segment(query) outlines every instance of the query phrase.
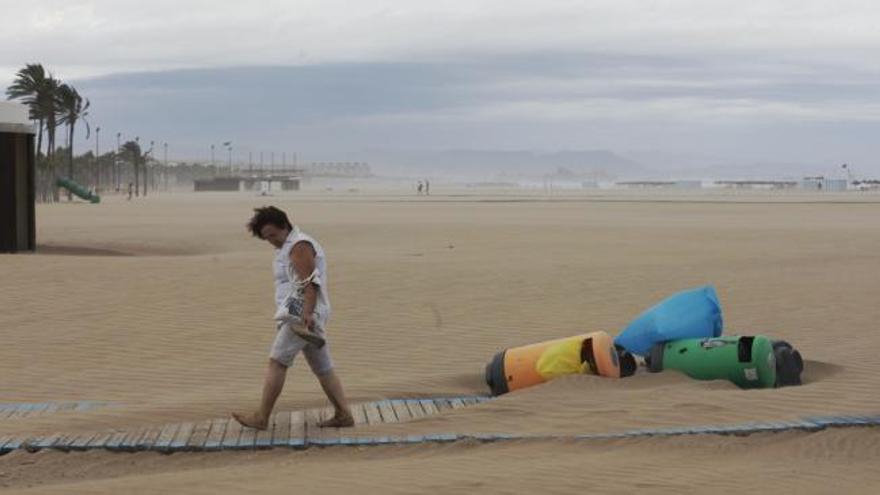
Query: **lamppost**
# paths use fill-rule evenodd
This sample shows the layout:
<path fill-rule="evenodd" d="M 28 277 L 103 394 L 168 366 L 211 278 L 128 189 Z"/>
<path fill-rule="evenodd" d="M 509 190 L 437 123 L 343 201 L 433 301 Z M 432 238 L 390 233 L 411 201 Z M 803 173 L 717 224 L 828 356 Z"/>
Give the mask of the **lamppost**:
<path fill-rule="evenodd" d="M 147 155 L 151 155 L 154 149 L 154 141 L 150 140 L 150 149 L 144 154 L 144 197 L 146 197 L 148 188 L 151 184 L 149 170 L 149 164 L 147 159 Z M 155 179 L 155 172 L 153 175 L 153 182 Z M 153 157 L 151 156 L 151 160 Z"/>
<path fill-rule="evenodd" d="M 167 193 L 168 189 L 168 162 L 167 157 L 168 147 L 168 143 L 164 141 L 163 146 L 164 150 L 163 155 L 163 160 L 164 164 L 163 169 L 164 189 Z"/>
<path fill-rule="evenodd" d="M 231 176 L 232 174 L 232 145 L 231 147 L 232 142 L 230 141 L 222 142 L 223 146 L 227 147 L 228 155 L 228 161 L 227 166 L 229 175 Z"/>
<path fill-rule="evenodd" d="M 142 158 L 136 155 L 133 159 L 133 163 L 135 176 L 135 197 L 139 196 L 139 190 L 140 190 L 138 182 L 139 173 L 138 170 L 138 161 Z M 140 153 L 139 136 L 135 136 L 135 142 L 138 146 L 137 147 L 138 153 Z M 144 177 L 144 183 L 146 180 Z"/>
<path fill-rule="evenodd" d="M 100 171 L 99 148 L 99 144 L 100 126 L 96 126 L 95 131 L 96 144 L 95 147 L 95 192 L 97 193 L 99 189 L 100 185 Z"/>
<path fill-rule="evenodd" d="M 121 183 L 119 163 L 118 156 L 120 152 L 121 148 L 121 132 L 118 132 L 116 136 L 117 140 L 117 145 L 116 152 L 114 156 L 113 173 L 114 176 L 113 179 L 115 187 L 115 190 L 118 194 L 120 187 L 120 183 Z"/>

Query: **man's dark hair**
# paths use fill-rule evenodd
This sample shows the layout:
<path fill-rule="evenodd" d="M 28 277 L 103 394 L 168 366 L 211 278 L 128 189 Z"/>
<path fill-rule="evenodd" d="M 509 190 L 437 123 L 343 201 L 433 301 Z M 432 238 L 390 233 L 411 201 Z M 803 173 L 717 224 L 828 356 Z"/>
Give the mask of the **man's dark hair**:
<path fill-rule="evenodd" d="M 268 206 L 254 209 L 255 213 L 247 225 L 253 236 L 262 239 L 261 231 L 266 224 L 271 224 L 281 229 L 293 230 L 293 227 L 284 211 L 273 206 Z"/>

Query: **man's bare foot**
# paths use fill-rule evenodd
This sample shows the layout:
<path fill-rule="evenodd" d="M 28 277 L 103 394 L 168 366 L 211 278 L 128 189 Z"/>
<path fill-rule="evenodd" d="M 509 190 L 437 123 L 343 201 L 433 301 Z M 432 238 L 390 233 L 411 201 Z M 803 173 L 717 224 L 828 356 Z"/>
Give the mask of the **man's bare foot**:
<path fill-rule="evenodd" d="M 295 334 L 307 342 L 319 348 L 323 347 L 326 343 L 325 339 L 313 332 L 300 328 L 291 328 L 294 334 Z"/>
<path fill-rule="evenodd" d="M 318 426 L 322 428 L 335 427 L 335 428 L 346 427 L 350 427 L 354 426 L 354 421 L 353 417 L 349 414 L 342 416 L 336 415 L 333 417 L 324 421 L 318 423 Z"/>
<path fill-rule="evenodd" d="M 268 421 L 259 417 L 258 413 L 248 414 L 232 412 L 232 417 L 242 425 L 246 427 L 254 428 L 258 430 L 266 430 L 268 425 Z"/>

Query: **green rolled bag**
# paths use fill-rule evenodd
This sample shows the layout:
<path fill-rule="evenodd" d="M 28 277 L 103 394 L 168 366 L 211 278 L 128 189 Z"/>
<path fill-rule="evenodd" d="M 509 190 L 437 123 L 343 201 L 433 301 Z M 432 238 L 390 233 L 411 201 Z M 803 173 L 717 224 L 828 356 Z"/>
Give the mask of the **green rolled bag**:
<path fill-rule="evenodd" d="M 792 385 L 799 385 L 803 364 L 800 354 L 785 341 L 774 341 L 765 336 L 726 336 L 711 338 L 683 339 L 655 344 L 646 357 L 646 364 L 649 371 L 678 370 L 695 379 L 702 380 L 727 379 L 742 388 L 771 388 Z"/>

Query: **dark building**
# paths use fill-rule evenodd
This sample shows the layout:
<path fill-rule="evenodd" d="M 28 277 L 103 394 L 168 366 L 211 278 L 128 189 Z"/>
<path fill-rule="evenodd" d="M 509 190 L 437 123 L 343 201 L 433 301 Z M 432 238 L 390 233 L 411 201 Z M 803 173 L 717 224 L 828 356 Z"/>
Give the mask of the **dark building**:
<path fill-rule="evenodd" d="M 35 135 L 33 127 L 28 119 L 27 107 L 14 103 L 0 102 L 0 252 L 34 251 L 36 247 L 35 232 Z"/>

